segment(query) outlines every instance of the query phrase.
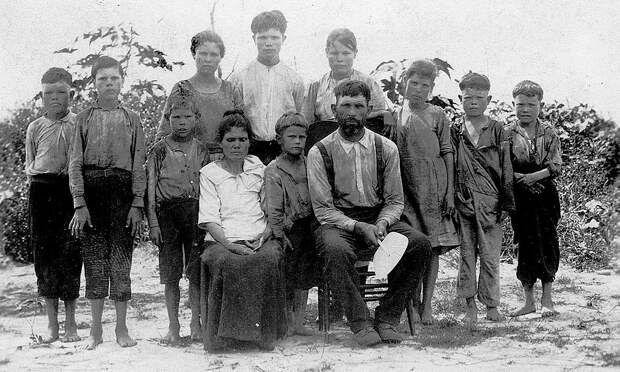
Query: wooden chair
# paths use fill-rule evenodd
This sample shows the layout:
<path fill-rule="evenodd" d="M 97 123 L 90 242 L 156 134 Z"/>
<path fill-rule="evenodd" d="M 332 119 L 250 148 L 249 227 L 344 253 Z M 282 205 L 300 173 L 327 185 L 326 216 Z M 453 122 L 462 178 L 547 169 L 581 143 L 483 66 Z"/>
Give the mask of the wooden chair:
<path fill-rule="evenodd" d="M 388 290 L 387 282 L 383 283 L 367 284 L 368 279 L 376 274 L 372 271 L 368 271 L 368 261 L 358 261 L 354 264 L 360 278 L 360 282 L 358 286 L 361 296 L 365 302 L 379 301 Z M 324 337 L 327 342 L 330 327 L 329 314 L 329 307 L 331 295 L 327 280 L 323 280 L 318 289 L 318 306 L 319 330 L 324 332 Z M 413 298 L 410 298 L 407 303 L 406 310 L 408 320 L 408 324 L 411 335 L 415 335 L 415 330 L 413 320 L 413 315 L 416 310 L 413 302 Z"/>

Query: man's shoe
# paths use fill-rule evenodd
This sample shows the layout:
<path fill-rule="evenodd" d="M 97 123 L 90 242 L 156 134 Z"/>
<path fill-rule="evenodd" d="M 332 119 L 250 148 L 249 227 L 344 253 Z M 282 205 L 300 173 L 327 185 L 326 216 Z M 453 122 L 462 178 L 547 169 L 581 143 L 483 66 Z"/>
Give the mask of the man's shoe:
<path fill-rule="evenodd" d="M 396 328 L 390 324 L 386 323 L 380 323 L 375 326 L 376 331 L 384 343 L 392 343 L 397 344 L 402 342 L 403 338 Z"/>
<path fill-rule="evenodd" d="M 378 333 L 377 333 L 373 327 L 369 326 L 354 334 L 354 338 L 359 345 L 363 347 L 368 347 L 376 345 L 382 343 L 382 339 Z"/>

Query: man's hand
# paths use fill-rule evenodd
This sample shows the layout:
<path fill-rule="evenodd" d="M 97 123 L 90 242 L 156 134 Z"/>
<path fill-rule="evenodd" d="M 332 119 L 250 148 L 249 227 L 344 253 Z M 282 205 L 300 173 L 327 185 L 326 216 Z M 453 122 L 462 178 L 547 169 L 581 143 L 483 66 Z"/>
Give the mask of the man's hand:
<path fill-rule="evenodd" d="M 131 228 L 131 233 L 132 237 L 135 237 L 139 230 L 142 219 L 142 209 L 138 207 L 134 207 L 132 206 L 128 214 L 126 222 L 126 228 Z"/>
<path fill-rule="evenodd" d="M 82 206 L 75 209 L 74 214 L 69 224 L 69 228 L 72 236 L 77 237 L 81 234 L 86 224 L 91 228 L 93 228 L 88 208 L 86 206 Z"/>
<path fill-rule="evenodd" d="M 357 236 L 362 238 L 365 243 L 371 248 L 375 248 L 378 246 L 378 242 L 377 237 L 379 232 L 377 226 L 359 221 L 355 223 L 354 232 Z"/>
<path fill-rule="evenodd" d="M 388 224 L 386 220 L 380 219 L 375 225 L 377 228 L 377 234 L 376 236 L 378 241 L 382 241 L 385 237 L 387 234 L 387 228 Z"/>
<path fill-rule="evenodd" d="M 158 226 L 150 228 L 149 235 L 149 237 L 152 243 L 159 247 L 161 245 L 162 241 L 162 237 L 160 228 Z"/>
<path fill-rule="evenodd" d="M 241 255 L 247 255 L 254 254 L 255 252 L 247 246 L 235 243 L 231 243 L 227 245 L 226 246 L 226 247 L 230 252 Z"/>
<path fill-rule="evenodd" d="M 531 174 L 523 174 L 517 181 L 517 182 L 525 185 L 525 186 L 529 187 L 535 184 L 538 180 L 538 178 L 534 176 L 534 175 L 530 173 Z"/>

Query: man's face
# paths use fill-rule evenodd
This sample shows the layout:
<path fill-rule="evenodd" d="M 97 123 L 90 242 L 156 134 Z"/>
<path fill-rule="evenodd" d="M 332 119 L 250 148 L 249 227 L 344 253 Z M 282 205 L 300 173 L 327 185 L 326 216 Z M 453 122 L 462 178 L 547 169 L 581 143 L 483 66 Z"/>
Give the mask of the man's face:
<path fill-rule="evenodd" d="M 272 28 L 265 31 L 258 32 L 253 36 L 258 52 L 258 58 L 270 60 L 278 57 L 283 43 L 286 38 L 278 29 Z"/>
<path fill-rule="evenodd" d="M 527 96 L 523 94 L 520 94 L 515 97 L 514 105 L 515 107 L 515 113 L 520 122 L 524 124 L 528 124 L 536 122 L 541 108 L 541 104 L 537 96 Z"/>
<path fill-rule="evenodd" d="M 361 94 L 356 96 L 343 96 L 338 98 L 336 104 L 332 105 L 332 109 L 338 122 L 344 136 L 348 138 L 354 137 L 362 131 L 365 125 L 367 116 L 370 110 L 368 103 L 365 97 Z"/>
<path fill-rule="evenodd" d="M 187 108 L 177 108 L 170 111 L 170 124 L 172 133 L 176 136 L 180 138 L 185 138 L 193 134 L 196 122 L 196 118 L 195 113 L 191 110 Z"/>
<path fill-rule="evenodd" d="M 99 99 L 110 100 L 117 100 L 123 84 L 123 79 L 119 71 L 119 67 L 114 67 L 102 68 L 97 71 L 95 78 L 95 86 Z"/>
<path fill-rule="evenodd" d="M 63 81 L 59 81 L 55 83 L 46 83 L 42 84 L 42 95 L 44 107 L 48 114 L 48 115 L 53 116 L 63 113 L 67 110 L 70 99 L 70 85 Z"/>
<path fill-rule="evenodd" d="M 483 115 L 492 97 L 488 95 L 488 91 L 479 89 L 467 88 L 462 91 L 461 101 L 462 100 L 463 109 L 468 117 L 478 117 Z"/>

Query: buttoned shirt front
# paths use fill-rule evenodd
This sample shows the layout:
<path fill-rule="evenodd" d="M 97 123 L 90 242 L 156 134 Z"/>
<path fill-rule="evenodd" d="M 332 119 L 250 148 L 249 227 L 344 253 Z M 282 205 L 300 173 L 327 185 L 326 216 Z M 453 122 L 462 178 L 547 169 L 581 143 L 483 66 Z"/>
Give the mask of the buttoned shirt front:
<path fill-rule="evenodd" d="M 42 174 L 51 174 L 66 175 L 68 171 L 68 167 L 71 145 L 75 129 L 75 122 L 76 114 L 70 112 L 62 118 L 57 120 L 51 120 L 45 115 L 35 120 L 28 125 L 26 136 L 25 150 L 26 154 L 25 171 L 28 176 L 32 176 Z"/>
<path fill-rule="evenodd" d="M 346 216 L 342 210 L 358 207 L 381 207 L 378 219 L 383 219 L 390 225 L 398 221 L 403 210 L 403 192 L 400 171 L 400 163 L 397 147 L 393 142 L 382 136 L 377 137 L 374 132 L 366 129 L 363 136 L 357 143 L 345 140 L 338 130 L 329 135 L 321 141 L 332 160 L 334 171 L 334 186 L 336 190 L 332 190 L 325 168 L 323 157 L 316 146 L 311 149 L 308 155 L 308 173 L 310 194 L 315 215 L 321 224 L 332 224 L 352 232 L 356 221 Z M 375 144 L 375 138 L 380 138 L 383 146 L 383 153 L 384 169 L 383 180 L 377 180 L 377 164 Z M 377 195 L 380 188 L 379 182 L 383 182 L 383 195 Z M 333 195 L 339 195 L 336 199 Z"/>
<path fill-rule="evenodd" d="M 295 71 L 281 62 L 273 66 L 267 66 L 255 60 L 246 67 L 233 76 L 232 81 L 241 93 L 242 97 L 244 110 L 250 121 L 255 139 L 262 141 L 270 141 L 276 138 L 275 126 L 276 122 L 284 113 L 293 112 L 301 112 L 305 92 L 303 81 Z"/>

